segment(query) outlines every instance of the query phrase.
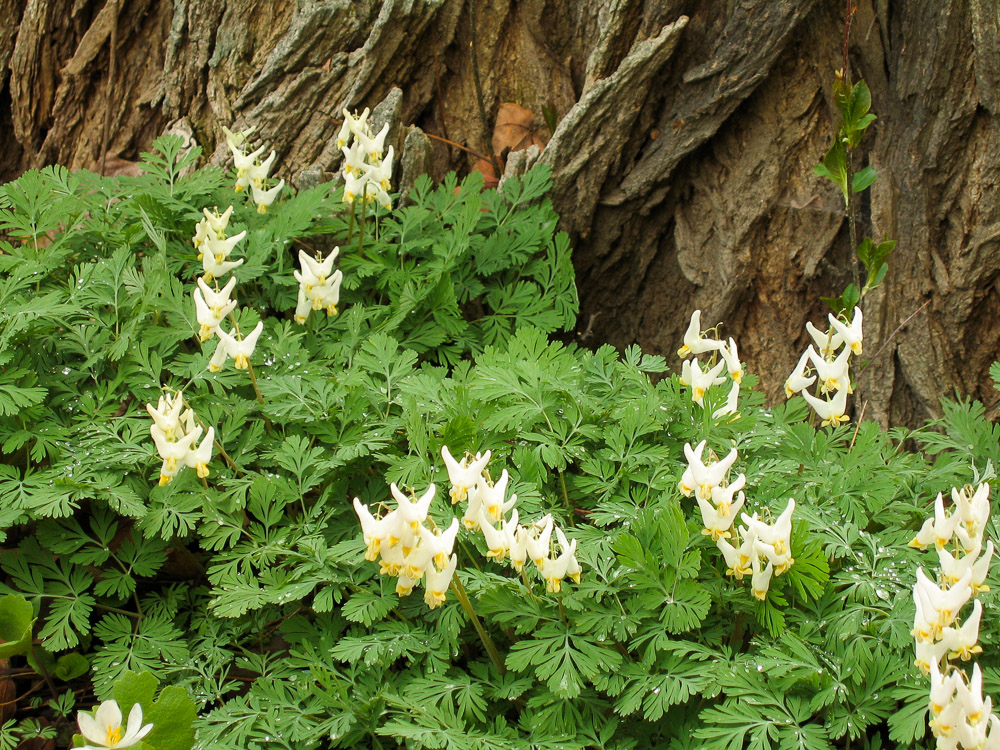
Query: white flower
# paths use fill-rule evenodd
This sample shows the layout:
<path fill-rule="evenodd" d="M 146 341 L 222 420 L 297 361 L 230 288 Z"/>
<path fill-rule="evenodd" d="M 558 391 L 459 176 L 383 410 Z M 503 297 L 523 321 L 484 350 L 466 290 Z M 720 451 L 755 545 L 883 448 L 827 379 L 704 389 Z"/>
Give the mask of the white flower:
<path fill-rule="evenodd" d="M 925 615 L 929 621 L 933 618 L 933 624 L 939 628 L 949 626 L 953 624 L 959 612 L 972 596 L 971 578 L 972 570 L 967 570 L 960 580 L 949 588 L 942 589 L 928 578 L 921 568 L 917 568 L 917 581 L 914 587 L 914 597 L 923 599 L 921 603 Z"/>
<path fill-rule="evenodd" d="M 740 389 L 740 383 L 734 380 L 725 404 L 721 407 L 713 412 L 712 418 L 717 419 L 737 413 L 738 409 L 738 400 Z"/>
<path fill-rule="evenodd" d="M 244 154 L 242 150 L 237 150 L 231 149 L 233 154 L 234 162 L 237 172 L 237 179 L 247 177 L 246 183 L 249 183 L 248 171 L 254 164 L 257 159 L 264 150 L 264 146 L 248 154 Z M 243 188 L 238 185 L 236 189 L 238 193 Z M 247 186 L 244 183 L 243 187 Z"/>
<path fill-rule="evenodd" d="M 815 328 L 811 322 L 807 322 L 805 326 L 807 331 L 813 340 L 822 357 L 833 357 L 843 343 L 843 338 L 839 333 L 833 332 L 823 332 Z"/>
<path fill-rule="evenodd" d="M 528 537 L 526 541 L 528 557 L 541 569 L 550 552 L 550 541 L 553 528 L 553 519 L 550 513 L 533 524 L 530 528 Z"/>
<path fill-rule="evenodd" d="M 447 591 L 450 585 L 457 566 L 457 555 L 452 554 L 443 568 L 437 568 L 429 565 L 426 570 L 424 601 L 431 610 L 445 603 Z"/>
<path fill-rule="evenodd" d="M 221 344 L 225 345 L 225 354 L 234 359 L 234 368 L 239 369 L 249 369 L 249 358 L 253 353 L 258 339 L 263 329 L 263 322 L 259 321 L 256 327 L 239 341 L 232 336 L 232 332 L 226 334 L 220 327 L 216 332 Z"/>
<path fill-rule="evenodd" d="M 704 337 L 701 328 L 700 320 L 701 310 L 695 310 L 692 314 L 688 328 L 684 336 L 683 345 L 678 351 L 678 357 L 685 358 L 691 354 L 700 354 L 705 352 L 718 350 L 723 347 L 723 343 L 716 340 Z"/>
<path fill-rule="evenodd" d="M 491 453 L 488 449 L 484 454 L 477 453 L 473 459 L 467 454 L 460 462 L 456 461 L 450 452 L 446 444 L 442 449 L 442 456 L 447 469 L 452 487 L 451 494 L 452 505 L 466 499 L 469 490 L 479 482 L 482 472 L 490 460 Z"/>
<path fill-rule="evenodd" d="M 795 394 L 812 385 L 816 379 L 815 375 L 808 377 L 805 376 L 806 367 L 813 351 L 811 345 L 802 355 L 792 373 L 785 382 L 785 387 L 786 397 L 790 398 Z"/>
<path fill-rule="evenodd" d="M 851 420 L 845 415 L 846 409 L 846 400 L 848 392 L 848 388 L 843 388 L 830 400 L 822 400 L 815 397 L 804 390 L 800 394 L 814 410 L 822 420 L 821 426 L 832 425 L 836 427 Z"/>
<path fill-rule="evenodd" d="M 849 372 L 849 359 L 851 355 L 851 350 L 845 347 L 839 356 L 832 360 L 827 360 L 813 353 L 812 362 L 820 381 L 820 391 L 825 394 L 845 389 L 851 392 Z"/>
<path fill-rule="evenodd" d="M 702 534 L 711 536 L 714 541 L 731 536 L 730 528 L 735 519 L 735 515 L 743 505 L 745 497 L 743 492 L 739 492 L 737 502 L 730 506 L 728 502 L 724 508 L 716 507 L 711 503 L 699 497 L 695 498 L 702 512 L 703 524 L 704 528 Z"/>
<path fill-rule="evenodd" d="M 738 549 L 728 542 L 726 538 L 720 536 L 716 541 L 717 546 L 724 556 L 727 566 L 726 575 L 732 575 L 738 580 L 751 573 L 752 569 L 751 561 L 756 555 L 754 545 L 756 540 L 751 531 L 749 534 L 745 534 L 741 545 Z"/>
<path fill-rule="evenodd" d="M 196 317 L 200 326 L 198 335 L 202 342 L 206 341 L 211 338 L 227 315 L 237 307 L 237 300 L 228 301 L 224 306 L 212 308 L 206 301 L 200 288 L 196 288 L 193 293 L 196 311 Z M 205 285 L 200 277 L 197 281 L 201 285 Z M 230 280 L 235 283 L 235 276 Z"/>
<path fill-rule="evenodd" d="M 163 460 L 159 481 L 159 486 L 166 486 L 178 472 L 192 445 L 200 436 L 202 431 L 200 427 L 182 437 L 176 441 L 169 441 L 155 423 L 149 427 L 151 434 L 160 456 Z"/>
<path fill-rule="evenodd" d="M 915 537 L 909 542 L 909 546 L 921 549 L 933 543 L 939 550 L 951 541 L 961 517 L 956 514 L 949 514 L 945 509 L 942 493 L 938 493 L 935 501 L 935 514 L 933 518 L 926 519 L 923 525 Z"/>
<path fill-rule="evenodd" d="M 218 214 L 217 207 L 214 212 L 210 212 L 207 207 L 202 210 L 206 219 L 198 224 L 205 224 L 210 231 L 219 239 L 223 239 L 234 207 L 231 204 L 222 214 Z"/>
<path fill-rule="evenodd" d="M 959 628 L 948 627 L 942 628 L 941 641 L 947 645 L 950 658 L 960 658 L 964 661 L 968 661 L 972 655 L 982 653 L 982 647 L 978 645 L 978 641 L 982 612 L 982 602 L 977 598 L 973 603 L 973 612 Z"/>
<path fill-rule="evenodd" d="M 707 443 L 704 439 L 699 445 L 692 449 L 689 444 L 685 444 L 684 450 L 688 463 L 688 468 L 684 473 L 679 484 L 680 491 L 686 496 L 690 496 L 692 492 L 696 492 L 699 497 L 705 500 L 710 499 L 712 488 L 719 485 L 723 480 L 737 458 L 737 452 L 735 448 L 723 459 L 707 465 L 703 463 L 701 456 Z"/>
<path fill-rule="evenodd" d="M 482 532 L 488 548 L 487 557 L 492 557 L 499 563 L 503 563 L 508 551 L 507 536 L 504 534 L 503 529 L 498 529 L 493 526 L 488 517 L 481 508 L 478 519 L 477 519 L 479 527 Z"/>
<path fill-rule="evenodd" d="M 252 186 L 253 199 L 257 206 L 257 212 L 262 214 L 267 213 L 267 207 L 273 203 L 277 195 L 285 185 L 285 181 L 281 179 L 278 184 L 268 190 L 264 190 L 256 185 Z"/>
<path fill-rule="evenodd" d="M 862 355 L 862 349 L 863 335 L 862 331 L 863 317 L 861 309 L 856 306 L 853 312 L 853 319 L 850 325 L 845 324 L 830 313 L 829 320 L 832 327 L 842 339 L 845 344 L 857 355 Z"/>
<path fill-rule="evenodd" d="M 726 362 L 727 370 L 731 378 L 738 384 L 741 382 L 743 372 L 741 363 L 739 357 L 736 342 L 731 336 L 728 341 L 728 346 L 722 346 L 719 350 L 722 359 Z"/>
<path fill-rule="evenodd" d="M 542 563 L 538 568 L 546 581 L 546 590 L 551 593 L 560 592 L 562 580 L 570 573 L 570 566 L 575 560 L 576 540 L 568 542 L 561 529 L 555 528 L 562 552 L 554 559 L 543 558 Z M 577 562 L 576 567 L 576 576 L 578 581 L 579 573 L 579 566 Z"/>
<path fill-rule="evenodd" d="M 414 534 L 418 533 L 418 527 L 426 519 L 429 507 L 436 493 L 436 486 L 432 483 L 421 497 L 412 502 L 393 482 L 390 486 L 390 491 L 393 497 L 397 502 L 397 511 L 402 523 L 408 524 Z"/>
<path fill-rule="evenodd" d="M 369 131 L 367 120 L 370 113 L 370 109 L 366 107 L 360 115 L 351 115 L 347 109 L 343 109 L 344 123 L 338 136 L 338 148 L 342 147 L 347 143 L 347 139 L 351 134 L 364 133 Z"/>
<path fill-rule="evenodd" d="M 125 748 L 135 745 L 153 729 L 153 724 L 142 725 L 142 710 L 139 703 L 134 703 L 130 711 L 126 728 L 122 728 L 122 714 L 118 704 L 114 699 L 102 702 L 93 716 L 85 712 L 78 713 L 77 720 L 81 735 L 89 742 L 95 744 L 83 746 L 82 750 L 99 750 L 103 748 Z"/>
<path fill-rule="evenodd" d="M 447 563 L 448 557 L 452 552 L 460 525 L 458 519 L 453 519 L 451 525 L 443 532 L 439 529 L 433 532 L 421 525 L 419 532 L 421 540 L 420 545 L 426 549 L 431 559 L 439 570 L 443 570 Z"/>
<path fill-rule="evenodd" d="M 769 561 L 763 570 L 760 569 L 759 559 L 755 556 L 751 561 L 753 570 L 751 582 L 753 595 L 762 602 L 766 597 L 773 571 L 773 564 Z"/>
<path fill-rule="evenodd" d="M 276 153 L 273 149 L 265 161 L 256 161 L 247 169 L 251 182 L 252 186 L 259 189 L 263 188 L 264 182 L 267 178 L 271 167 L 276 157 Z"/>
<path fill-rule="evenodd" d="M 175 434 L 181 430 L 180 412 L 183 406 L 183 396 L 179 393 L 172 397 L 164 394 L 160 396 L 156 410 L 150 404 L 146 404 L 147 411 L 165 440 L 170 441 L 175 440 Z"/>
<path fill-rule="evenodd" d="M 203 254 L 202 261 L 204 274 L 203 279 L 206 283 L 210 283 L 216 279 L 230 272 L 244 263 L 244 259 L 240 259 L 236 261 L 225 261 L 219 262 L 214 254 L 209 252 Z"/>
<path fill-rule="evenodd" d="M 184 458 L 186 466 L 196 469 L 197 475 L 201 478 L 208 477 L 210 473 L 207 464 L 211 459 L 214 442 L 214 427 L 209 427 L 208 432 L 197 448 L 191 447 L 187 452 Z"/>
<path fill-rule="evenodd" d="M 477 494 L 487 517 L 493 522 L 501 521 L 507 511 L 513 507 L 517 500 L 516 494 L 512 494 L 509 501 L 505 501 L 506 490 L 509 480 L 508 471 L 504 469 L 499 480 L 495 484 L 491 485 L 481 478 L 477 486 Z"/>
<path fill-rule="evenodd" d="M 299 251 L 300 267 L 302 271 L 300 283 L 306 286 L 307 293 L 313 285 L 323 285 L 333 272 L 333 264 L 339 253 L 339 246 L 337 246 L 324 258 L 318 256 L 314 258 L 303 250 Z"/>
<path fill-rule="evenodd" d="M 238 151 L 242 154 L 242 148 L 248 137 L 255 131 L 257 126 L 255 125 L 240 131 L 232 131 L 224 126 L 221 127 L 226 137 L 227 143 L 230 149 L 234 154 Z"/>
<path fill-rule="evenodd" d="M 382 548 L 383 542 L 387 542 L 397 526 L 397 518 L 396 511 L 392 511 L 380 519 L 374 518 L 367 506 L 361 503 L 357 496 L 353 501 L 353 505 L 361 523 L 366 549 L 365 559 L 371 562 L 377 560 Z M 386 544 L 386 549 L 390 545 Z"/>
<path fill-rule="evenodd" d="M 715 366 L 710 369 L 703 371 L 696 357 L 690 364 L 690 384 L 692 395 L 692 400 L 701 406 L 705 394 L 711 386 L 724 382 L 725 378 L 719 376 L 725 364 L 725 360 L 720 360 Z"/>

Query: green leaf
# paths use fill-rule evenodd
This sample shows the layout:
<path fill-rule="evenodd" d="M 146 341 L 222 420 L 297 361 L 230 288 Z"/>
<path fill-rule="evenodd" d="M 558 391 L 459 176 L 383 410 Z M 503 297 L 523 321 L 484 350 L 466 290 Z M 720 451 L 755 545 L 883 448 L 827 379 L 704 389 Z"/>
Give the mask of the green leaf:
<path fill-rule="evenodd" d="M 868 166 L 853 174 L 852 181 L 852 192 L 857 193 L 862 191 L 869 187 L 877 179 L 877 173 L 873 167 Z"/>
<path fill-rule="evenodd" d="M 25 653 L 31 649 L 32 627 L 35 621 L 32 605 L 21 595 L 8 595 L 0 598 L 0 658 L 6 658 Z"/>
<path fill-rule="evenodd" d="M 193 724 L 197 716 L 196 707 L 182 687 L 170 686 L 163 689 L 154 702 L 158 680 L 150 673 L 127 672 L 115 682 L 114 695 L 125 717 L 134 703 L 141 704 L 143 711 L 143 723 L 153 723 L 153 728 L 143 741 L 157 750 L 189 750 L 193 746 L 195 733 Z"/>
<path fill-rule="evenodd" d="M 822 163 L 814 167 L 815 173 L 832 181 L 839 187 L 846 204 L 848 193 L 846 151 L 844 145 L 838 140 L 833 145 L 825 156 Z"/>
<path fill-rule="evenodd" d="M 75 651 L 70 653 L 61 655 L 56 661 L 55 667 L 52 671 L 53 676 L 64 681 L 71 681 L 87 673 L 90 668 L 90 663 L 85 657 Z"/>

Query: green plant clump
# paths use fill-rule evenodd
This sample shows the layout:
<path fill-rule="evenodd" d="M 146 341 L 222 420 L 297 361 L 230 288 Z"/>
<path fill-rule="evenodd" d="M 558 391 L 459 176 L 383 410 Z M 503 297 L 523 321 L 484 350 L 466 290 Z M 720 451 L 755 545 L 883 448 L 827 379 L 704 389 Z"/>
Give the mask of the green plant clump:
<path fill-rule="evenodd" d="M 141 747 L 254 748 L 661 748 L 682 749 L 931 747 L 926 678 L 914 667 L 912 582 L 926 555 L 908 546 L 939 492 L 993 476 L 999 436 L 977 403 L 947 401 L 943 420 L 913 434 L 865 423 L 818 430 L 808 424 L 801 398 L 769 409 L 747 375 L 737 412 L 714 418 L 711 392 L 704 407 L 693 402 L 663 357 L 605 346 L 589 352 L 552 335 L 573 329 L 578 306 L 568 243 L 545 196 L 550 177 L 543 168 L 484 192 L 479 178 L 416 181 L 402 207 L 370 214 L 364 227 L 347 216 L 340 189 L 324 184 L 275 202 L 263 216 L 237 198 L 220 169 L 192 167 L 199 154 L 164 136 L 136 178 L 104 178 L 54 167 L 30 172 L 0 190 L 0 507 L 3 655 L 38 672 L 38 687 L 18 676 L 18 693 L 31 692 L 32 715 L 0 728 L 0 748 L 13 748 L 20 739 L 76 734 L 75 712 L 115 697 L 125 711 L 136 702 L 154 727 Z M 697 505 L 678 490 L 687 466 L 683 447 L 703 441 L 719 457 L 738 450 L 732 473 L 746 475 L 744 512 L 775 516 L 795 498 L 790 567 L 760 599 L 735 577 L 702 526 Z M 547 582 L 528 564 L 519 573 L 487 556 L 491 546 L 462 518 L 468 503 L 450 504 L 443 447 L 458 459 L 488 450 L 493 481 L 505 470 L 523 524 L 548 516 L 575 547 L 580 581 Z M 442 605 L 395 593 L 396 580 L 369 559 L 353 498 L 383 519 L 391 508 L 389 483 L 417 497 L 436 484 L 428 516 L 441 531 L 458 519 L 456 580 Z M 238 306 L 224 327 L 245 332 L 264 324 L 247 369 L 208 370 L 213 344 L 200 342 L 193 295 L 201 268 L 191 239 L 204 212 L 232 205 L 227 233 L 247 232 L 235 250 Z M 195 414 L 199 436 L 214 430 L 208 470 L 162 468 L 149 412 L 163 398 Z M 313 310 L 304 325 L 295 321 L 300 253 L 327 258 L 336 244 L 343 281 L 337 315 Z M 981 629 L 987 692 L 999 688 L 994 628 Z M 997 597 L 982 592 L 983 623 L 997 623 Z"/>

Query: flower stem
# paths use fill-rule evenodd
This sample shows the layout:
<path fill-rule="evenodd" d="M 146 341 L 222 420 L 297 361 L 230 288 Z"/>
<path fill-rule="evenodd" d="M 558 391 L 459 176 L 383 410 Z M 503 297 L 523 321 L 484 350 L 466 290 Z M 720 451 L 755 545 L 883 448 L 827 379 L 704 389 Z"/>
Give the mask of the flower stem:
<path fill-rule="evenodd" d="M 506 673 L 504 662 L 491 638 L 484 628 L 474 609 L 470 600 L 457 574 L 452 578 L 451 587 L 459 602 L 470 618 L 497 672 L 501 675 Z"/>
<path fill-rule="evenodd" d="M 264 400 L 258 386 L 257 381 L 252 364 L 248 360 L 248 372 L 253 388 L 255 392 L 257 401 L 261 404 L 264 404 Z"/>
<path fill-rule="evenodd" d="M 362 204 L 359 225 L 359 244 L 358 251 L 359 257 L 363 258 L 363 249 L 365 229 L 366 212 L 367 202 L 367 192 L 362 198 Z"/>

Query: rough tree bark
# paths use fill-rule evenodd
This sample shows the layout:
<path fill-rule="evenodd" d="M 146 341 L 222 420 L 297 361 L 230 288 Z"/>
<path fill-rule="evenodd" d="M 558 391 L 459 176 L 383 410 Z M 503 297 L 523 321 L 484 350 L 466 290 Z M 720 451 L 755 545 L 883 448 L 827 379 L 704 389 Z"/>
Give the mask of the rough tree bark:
<path fill-rule="evenodd" d="M 554 167 L 554 201 L 575 243 L 582 307 L 578 336 L 586 345 L 637 343 L 672 360 L 691 309 L 702 307 L 704 321 L 722 320 L 774 399 L 804 344 L 803 323 L 824 314 L 818 296 L 840 291 L 851 275 L 846 219 L 837 190 L 811 173 L 834 132 L 831 80 L 840 63 L 844 5 L 837 0 L 475 0 L 300 0 L 295 4 L 244 0 L 0 0 L 0 179 L 55 161 L 74 167 L 127 172 L 156 135 L 170 128 L 187 134 L 222 161 L 219 124 L 254 124 L 279 153 L 285 175 L 301 186 L 332 178 L 340 157 L 335 144 L 340 109 L 382 105 L 380 115 L 393 122 L 405 180 L 423 170 L 467 169 L 477 158 L 425 135 L 443 136 L 485 156 L 499 103 L 513 101 L 536 113 L 555 111 L 559 123 L 539 159 Z M 910 425 L 938 412 L 938 399 L 956 389 L 996 405 L 986 368 L 999 354 L 1000 202 L 996 193 L 1000 160 L 1000 5 L 993 0 L 860 0 L 852 35 L 852 64 L 870 84 L 878 121 L 862 155 L 881 175 L 860 209 L 861 229 L 900 240 L 885 287 L 865 300 L 868 367 L 858 390 L 868 418 Z M 479 115 L 478 72 L 486 121 Z"/>

